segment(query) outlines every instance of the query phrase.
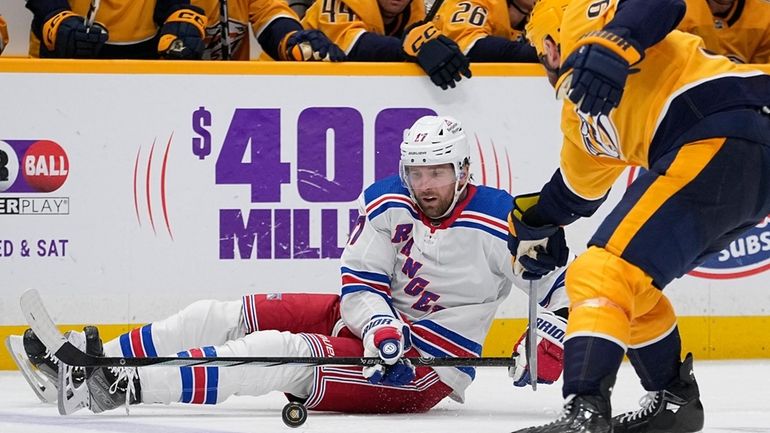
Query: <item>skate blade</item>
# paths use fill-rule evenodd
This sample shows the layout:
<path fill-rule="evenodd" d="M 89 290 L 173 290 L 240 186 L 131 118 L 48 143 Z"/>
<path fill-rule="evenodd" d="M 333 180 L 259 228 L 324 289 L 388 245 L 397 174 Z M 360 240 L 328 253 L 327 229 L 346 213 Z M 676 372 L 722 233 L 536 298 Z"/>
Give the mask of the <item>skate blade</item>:
<path fill-rule="evenodd" d="M 72 378 L 72 367 L 68 366 L 62 362 L 59 362 L 58 385 L 58 398 L 57 400 L 59 413 L 62 415 L 69 415 L 81 409 L 89 407 L 89 395 L 86 381 L 83 381 L 79 387 L 75 385 Z"/>
<path fill-rule="evenodd" d="M 55 384 L 29 361 L 23 346 L 23 338 L 19 335 L 10 335 L 5 340 L 6 347 L 18 369 L 31 388 L 42 403 L 51 404 L 56 404 L 57 400 L 57 392 Z"/>

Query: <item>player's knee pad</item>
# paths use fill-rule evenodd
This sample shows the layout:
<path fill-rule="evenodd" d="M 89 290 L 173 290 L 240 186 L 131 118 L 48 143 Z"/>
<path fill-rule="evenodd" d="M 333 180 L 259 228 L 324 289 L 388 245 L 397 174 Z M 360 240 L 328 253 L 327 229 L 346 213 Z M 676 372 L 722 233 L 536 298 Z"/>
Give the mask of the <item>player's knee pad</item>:
<path fill-rule="evenodd" d="M 644 314 L 633 319 L 631 325 L 630 345 L 636 347 L 642 347 L 653 343 L 668 335 L 676 327 L 676 317 L 675 312 L 670 302 L 667 297 L 661 294 L 658 298 L 658 302 Z"/>
<path fill-rule="evenodd" d="M 568 337 L 575 334 L 586 335 L 600 335 L 611 338 L 624 345 L 628 343 L 630 336 L 630 323 L 633 317 L 638 293 L 647 293 L 647 288 L 651 287 L 651 279 L 642 270 L 602 248 L 592 247 L 574 261 L 568 269 L 566 279 L 566 290 L 570 300 L 571 310 L 567 333 Z"/>

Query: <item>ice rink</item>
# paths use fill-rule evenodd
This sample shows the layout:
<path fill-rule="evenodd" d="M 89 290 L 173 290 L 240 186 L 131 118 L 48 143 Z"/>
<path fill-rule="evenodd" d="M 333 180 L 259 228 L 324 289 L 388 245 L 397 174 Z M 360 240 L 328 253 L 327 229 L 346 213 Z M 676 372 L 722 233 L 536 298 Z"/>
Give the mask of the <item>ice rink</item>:
<path fill-rule="evenodd" d="M 504 368 L 478 369 L 476 381 L 468 390 L 467 401 L 463 406 L 447 399 L 427 414 L 375 416 L 358 416 L 330 413 L 311 412 L 307 421 L 301 428 L 291 429 L 282 423 L 280 413 L 285 401 L 281 394 L 275 393 L 260 397 L 235 396 L 219 406 L 197 406 L 176 404 L 169 406 L 132 406 L 129 417 L 122 409 L 98 415 L 83 411 L 67 417 L 59 416 L 55 406 L 41 405 L 18 372 L 0 372 L 0 433 L 138 432 L 149 433 L 321 432 L 335 433 L 344 432 L 396 433 L 503 432 L 553 420 L 561 407 L 560 384 L 540 387 L 537 392 L 512 387 Z M 696 361 L 695 373 L 700 385 L 706 416 L 705 432 L 770 432 L 770 360 L 748 361 Z M 629 364 L 625 363 L 621 369 L 613 398 L 614 412 L 635 409 L 643 392 Z"/>

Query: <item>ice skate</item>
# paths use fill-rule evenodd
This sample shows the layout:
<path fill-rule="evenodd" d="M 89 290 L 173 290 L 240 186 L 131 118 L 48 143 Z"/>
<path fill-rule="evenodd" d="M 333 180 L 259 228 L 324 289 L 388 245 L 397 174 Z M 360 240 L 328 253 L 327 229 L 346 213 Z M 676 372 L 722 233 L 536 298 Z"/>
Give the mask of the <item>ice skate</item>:
<path fill-rule="evenodd" d="M 127 414 L 129 405 L 141 402 L 140 397 L 140 388 L 139 379 L 136 368 L 118 367 L 101 367 L 90 371 L 86 380 L 89 395 L 90 409 L 95 413 L 99 413 L 125 405 Z M 97 356 L 104 356 L 103 347 L 96 328 L 93 326 L 95 339 L 87 344 L 87 353 Z"/>
<path fill-rule="evenodd" d="M 610 397 L 611 387 L 614 383 L 614 377 L 609 377 L 604 379 L 600 388 L 601 395 L 576 395 L 569 397 L 566 402 L 561 416 L 553 422 L 545 425 L 518 430 L 512 433 L 613 433 L 612 427 Z"/>
<path fill-rule="evenodd" d="M 679 377 L 662 391 L 650 392 L 642 398 L 641 404 L 642 406 L 639 410 L 616 416 L 612 420 L 615 433 L 688 433 L 701 431 L 704 424 L 704 413 L 702 404 L 699 398 L 699 389 L 693 373 L 693 364 L 692 355 L 688 354 L 680 367 Z"/>
<path fill-rule="evenodd" d="M 51 354 L 30 328 L 21 335 L 11 335 L 6 338 L 6 347 L 18 369 L 33 391 L 43 403 L 56 404 L 58 399 L 57 392 L 59 372 L 59 360 Z M 83 332 L 68 331 L 65 335 L 69 341 L 81 350 L 85 349 L 85 337 Z M 84 369 L 74 369 L 70 373 L 72 377 L 72 382 L 76 384 L 82 383 L 84 379 Z"/>

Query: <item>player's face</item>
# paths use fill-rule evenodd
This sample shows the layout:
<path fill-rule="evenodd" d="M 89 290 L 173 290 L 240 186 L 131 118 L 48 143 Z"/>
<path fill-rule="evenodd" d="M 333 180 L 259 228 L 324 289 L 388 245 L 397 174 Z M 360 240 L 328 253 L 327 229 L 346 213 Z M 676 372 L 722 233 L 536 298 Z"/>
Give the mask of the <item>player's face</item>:
<path fill-rule="evenodd" d="M 399 14 L 401 14 L 404 10 L 409 4 L 411 0 L 378 0 L 379 8 L 380 6 L 381 13 L 384 18 L 393 18 Z"/>
<path fill-rule="evenodd" d="M 416 166 L 406 167 L 407 180 L 411 188 L 421 210 L 430 218 L 438 218 L 446 213 L 453 201 L 457 178 L 452 164 L 442 164 L 444 165 L 424 166 Z"/>
<path fill-rule="evenodd" d="M 515 6 L 509 3 L 508 6 L 510 23 L 512 28 L 516 28 L 527 16 L 521 13 L 522 10 L 527 13 L 531 12 L 537 0 L 513 0 Z"/>
<path fill-rule="evenodd" d="M 544 41 L 543 46 L 545 53 L 540 59 L 546 70 L 548 79 L 551 85 L 555 86 L 559 77 L 558 73 L 561 59 L 560 54 L 560 49 L 550 37 Z"/>

